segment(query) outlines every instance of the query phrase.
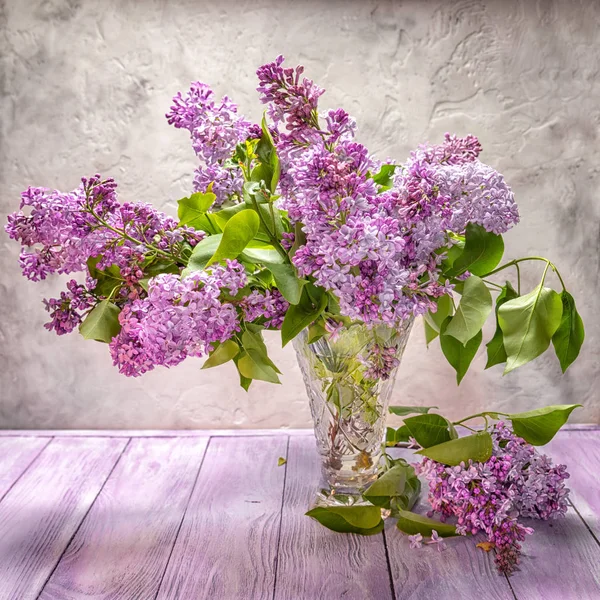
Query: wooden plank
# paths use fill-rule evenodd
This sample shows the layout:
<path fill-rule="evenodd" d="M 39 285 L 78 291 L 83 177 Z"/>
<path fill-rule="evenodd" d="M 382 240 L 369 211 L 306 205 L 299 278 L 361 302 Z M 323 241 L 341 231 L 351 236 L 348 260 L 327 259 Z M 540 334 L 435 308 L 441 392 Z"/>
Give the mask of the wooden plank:
<path fill-rule="evenodd" d="M 211 438 L 209 446 L 170 561 L 157 598 L 174 600 L 227 599 L 271 599 L 273 592 L 276 553 L 279 530 L 285 468 L 277 465 L 278 457 L 286 455 L 287 436 L 267 437 Z"/>
<path fill-rule="evenodd" d="M 81 598 L 103 600 L 151 599 L 155 597 L 193 488 L 209 438 L 143 438 L 132 440 L 65 553 L 58 566 L 40 596 L 40 600 L 75 600 Z"/>
<path fill-rule="evenodd" d="M 433 546 L 425 546 L 419 549 L 411 549 L 408 536 L 396 529 L 396 519 L 390 519 L 386 524 L 386 536 L 391 572 L 393 577 L 395 594 L 398 600 L 420 600 L 426 598 L 454 598 L 479 600 L 483 598 L 488 599 L 506 600 L 513 597 L 507 580 L 496 572 L 493 555 L 476 548 L 473 538 L 456 537 L 448 540 L 444 551 L 440 552 Z M 420 500 L 413 510 L 425 515 L 430 508 L 427 500 L 427 484 L 422 480 L 423 488 Z M 409 449 L 389 449 L 389 454 L 395 457 L 402 457 L 412 463 L 421 460 Z"/>
<path fill-rule="evenodd" d="M 566 464 L 571 477 L 567 482 L 571 490 L 570 497 L 573 504 L 599 541 L 600 540 L 600 431 L 588 431 L 582 432 L 560 431 L 548 446 L 548 453 L 556 462 Z"/>
<path fill-rule="evenodd" d="M 0 439 L 0 499 L 8 492 L 13 485 L 32 463 L 49 442 L 52 438 L 36 437 L 18 437 L 14 438 L 4 438 Z"/>
<path fill-rule="evenodd" d="M 526 525 L 533 527 L 536 531 L 523 543 L 523 554 L 519 570 L 510 579 L 512 587 L 519 600 L 536 600 L 595 599 L 600 598 L 600 548 L 584 523 L 573 510 L 570 508 L 565 518 L 550 522 L 542 522 L 535 520 L 524 521 Z"/>
<path fill-rule="evenodd" d="M 39 457 L 6 495 L 0 504 L 0 600 L 27 600 L 36 598 L 94 500 L 127 443 L 126 439 L 55 439 L 47 446 Z"/>
<path fill-rule="evenodd" d="M 311 507 L 318 489 L 320 474 L 319 462 L 314 438 L 290 438 L 277 572 L 275 599 L 283 600 L 343 598 L 347 600 L 383 600 L 392 597 L 389 573 L 386 561 L 383 534 L 368 537 L 331 532 L 304 514 Z"/>
<path fill-rule="evenodd" d="M 586 520 L 587 526 L 571 507 L 565 518 L 547 522 L 532 520 L 526 523 L 535 529 L 535 533 L 524 542 L 521 569 L 511 579 L 511 585 L 520 600 L 536 599 L 542 597 L 546 600 L 570 598 L 600 598 L 600 546 L 590 530 L 598 532 L 598 510 L 600 506 L 600 486 L 597 475 L 600 464 L 598 445 L 600 441 L 600 433 L 591 431 L 561 431 L 543 451 L 552 457 L 554 461 L 566 464 L 571 475 L 568 483 L 571 490 L 571 499 Z"/>
<path fill-rule="evenodd" d="M 128 438 L 145 437 L 159 438 L 164 437 L 246 437 L 281 435 L 313 435 L 313 430 L 308 428 L 300 429 L 288 429 L 283 427 L 278 429 L 227 429 L 205 430 L 91 430 L 0 430 L 0 437 L 68 437 L 124 437 Z"/>

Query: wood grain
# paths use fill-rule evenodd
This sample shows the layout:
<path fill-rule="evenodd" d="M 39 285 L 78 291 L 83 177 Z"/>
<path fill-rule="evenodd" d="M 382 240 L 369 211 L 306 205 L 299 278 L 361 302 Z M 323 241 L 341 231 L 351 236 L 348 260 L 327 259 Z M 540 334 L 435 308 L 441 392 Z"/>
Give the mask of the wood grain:
<path fill-rule="evenodd" d="M 277 466 L 278 457 L 286 455 L 287 436 L 216 438 L 211 439 L 182 527 L 158 595 L 159 600 L 242 599 L 272 599 L 276 556 L 285 468 Z"/>
<path fill-rule="evenodd" d="M 408 536 L 397 529 L 395 520 L 386 523 L 386 536 L 391 572 L 393 577 L 395 593 L 398 600 L 421 600 L 427 598 L 454 598 L 479 600 L 483 598 L 488 599 L 507 600 L 513 596 L 506 578 L 498 575 L 495 568 L 493 555 L 476 548 L 476 542 L 471 538 L 456 537 L 446 540 L 446 549 L 439 553 L 434 546 L 425 546 L 419 549 L 411 549 Z M 423 488 L 420 499 L 413 510 L 425 515 L 430 508 L 427 500 L 427 484 L 422 480 Z M 406 449 L 392 449 L 388 452 L 395 457 L 403 457 L 411 463 L 421 459 L 415 456 L 413 451 Z"/>
<path fill-rule="evenodd" d="M 176 538 L 209 438 L 141 438 L 132 440 L 65 553 L 41 595 L 40 600 L 68 600 L 85 599 L 120 600 L 151 599 L 155 596 Z"/>
<path fill-rule="evenodd" d="M 571 490 L 570 498 L 576 509 L 595 535 L 597 541 L 600 541 L 600 431 L 560 431 L 549 445 L 547 453 L 557 462 L 566 464 L 571 477 L 567 482 L 568 486 Z"/>
<path fill-rule="evenodd" d="M 16 437 L 14 438 L 4 438 L 0 439 L 0 499 L 6 494 L 13 485 L 32 463 L 48 443 L 50 442 L 51 438 L 38 438 Z"/>
<path fill-rule="evenodd" d="M 565 518 L 550 522 L 542 522 L 535 520 L 524 520 L 525 524 L 534 528 L 536 532 L 524 542 L 520 570 L 510 578 L 511 585 L 519 600 L 595 600 L 600 598 L 600 548 L 584 523 L 571 508 Z"/>
<path fill-rule="evenodd" d="M 0 504 L 0 600 L 27 600 L 37 598 L 41 589 L 100 490 L 126 444 L 127 439 L 54 439 L 6 495 Z"/>
<path fill-rule="evenodd" d="M 382 534 L 366 537 L 332 532 L 304 514 L 311 507 L 318 489 L 320 474 L 319 462 L 314 437 L 291 437 L 289 446 L 284 503 L 277 569 L 277 584 L 274 598 L 280 600 L 329 600 L 341 598 L 348 600 L 383 600 L 392 598 L 391 587 Z"/>

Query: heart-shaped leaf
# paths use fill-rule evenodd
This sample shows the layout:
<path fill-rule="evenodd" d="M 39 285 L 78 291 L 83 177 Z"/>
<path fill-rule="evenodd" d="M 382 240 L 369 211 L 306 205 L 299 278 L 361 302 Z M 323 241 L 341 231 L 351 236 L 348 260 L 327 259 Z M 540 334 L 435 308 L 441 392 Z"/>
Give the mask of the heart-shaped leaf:
<path fill-rule="evenodd" d="M 295 267 L 289 263 L 278 264 L 270 263 L 264 263 L 268 270 L 273 274 L 277 287 L 285 299 L 292 305 L 297 305 L 300 301 L 303 286 L 307 283 L 306 280 L 300 279 L 297 274 Z"/>
<path fill-rule="evenodd" d="M 354 533 L 362 535 L 373 535 L 379 533 L 383 530 L 384 523 L 381 517 L 381 508 L 374 506 L 334 506 L 332 507 L 316 507 L 306 513 L 306 515 L 312 517 L 324 526 L 334 531 L 342 533 Z"/>
<path fill-rule="evenodd" d="M 465 345 L 476 336 L 483 326 L 492 309 L 492 300 L 491 295 L 485 284 L 479 277 L 473 275 L 465 280 L 461 300 L 456 312 L 448 324 L 445 330 L 446 334 L 455 338 Z"/>
<path fill-rule="evenodd" d="M 451 466 L 456 466 L 462 463 L 468 464 L 469 459 L 475 462 L 485 462 L 492 456 L 492 439 L 489 433 L 485 432 L 479 432 L 474 434 L 449 441 L 429 448 L 425 448 L 417 452 L 437 462 Z"/>
<path fill-rule="evenodd" d="M 328 296 L 322 289 L 315 286 L 305 285 L 302 290 L 300 301 L 297 305 L 290 305 L 285 315 L 281 330 L 282 340 L 282 346 L 284 346 L 303 330 L 311 324 L 326 308 L 328 301 Z M 310 297 L 309 288 L 316 298 Z"/>
<path fill-rule="evenodd" d="M 498 320 L 503 333 L 504 342 L 507 358 L 505 374 L 527 363 L 546 351 L 550 344 L 552 338 L 560 325 L 563 307 L 560 295 L 550 288 L 545 288 L 541 284 L 528 294 L 508 301 L 501 305 L 498 312 Z"/>
<path fill-rule="evenodd" d="M 247 209 L 240 212 L 231 217 L 223 230 L 223 234 L 218 247 L 215 253 L 208 262 L 206 266 L 228 259 L 233 259 L 237 258 L 255 236 L 258 230 L 260 222 L 258 215 L 254 210 Z"/>
<path fill-rule="evenodd" d="M 213 351 L 203 365 L 201 369 L 206 369 L 215 367 L 230 361 L 238 355 L 240 350 L 238 344 L 234 341 L 230 339 L 223 342 Z"/>
<path fill-rule="evenodd" d="M 498 313 L 500 306 L 506 302 L 513 299 L 518 298 L 518 294 L 514 289 L 508 280 L 502 289 L 496 300 L 496 330 L 494 336 L 486 345 L 488 358 L 485 368 L 486 370 L 492 366 L 506 362 L 507 358 L 506 352 L 504 346 L 504 342 L 503 333 L 498 320 Z"/>
<path fill-rule="evenodd" d="M 456 530 L 454 525 L 447 524 L 409 511 L 400 509 L 397 524 L 398 529 L 410 535 L 420 534 L 430 538 L 434 529 L 441 537 L 449 537 L 457 535 Z"/>
<path fill-rule="evenodd" d="M 209 233 L 214 233 L 214 226 L 209 218 L 206 214 L 216 199 L 216 195 L 211 192 L 201 193 L 203 192 L 197 192 L 188 197 L 183 198 L 178 201 L 178 209 L 179 225 L 192 227 L 199 230 L 206 231 L 208 227 Z"/>
<path fill-rule="evenodd" d="M 433 446 L 450 440 L 456 437 L 456 432 L 450 422 L 445 418 L 440 415 L 434 414 L 425 414 L 404 419 L 404 423 L 419 445 L 425 448 Z"/>
<path fill-rule="evenodd" d="M 552 342 L 557 356 L 559 359 L 563 374 L 567 369 L 575 360 L 578 356 L 585 337 L 585 333 L 582 319 L 576 309 L 574 299 L 570 293 L 564 290 L 561 295 L 563 310 L 560 324 L 552 338 Z"/>
<path fill-rule="evenodd" d="M 548 443 L 565 423 L 574 409 L 583 406 L 580 404 L 573 404 L 569 405 L 552 405 L 526 412 L 510 414 L 506 417 L 511 420 L 513 427 L 514 433 L 529 443 L 536 446 L 540 446 Z"/>
<path fill-rule="evenodd" d="M 460 384 L 477 352 L 482 341 L 482 332 L 481 330 L 470 340 L 464 345 L 454 337 L 446 334 L 446 330 L 451 318 L 448 318 L 446 322 L 442 325 L 442 333 L 440 337 L 440 344 L 444 355 L 450 364 L 456 371 L 457 384 Z"/>
<path fill-rule="evenodd" d="M 388 470 L 382 475 L 364 492 L 363 496 L 377 506 L 389 508 L 389 503 L 390 497 L 401 495 L 404 491 L 408 473 L 408 467 L 397 465 Z"/>
<path fill-rule="evenodd" d="M 91 311 L 79 327 L 80 334 L 85 338 L 108 343 L 120 332 L 121 326 L 118 317 L 121 310 L 114 304 L 107 299 L 98 303 Z"/>
<path fill-rule="evenodd" d="M 208 263 L 210 259 L 215 253 L 221 242 L 223 234 L 217 234 L 206 237 L 195 246 L 189 259 L 187 267 L 183 271 L 181 275 L 184 277 L 195 271 L 200 271 L 204 269 Z"/>
<path fill-rule="evenodd" d="M 463 251 L 453 263 L 451 270 L 447 274 L 448 277 L 455 277 L 467 271 L 474 275 L 483 276 L 494 269 L 499 263 L 502 258 L 504 251 L 504 243 L 501 236 L 487 231 L 480 225 L 473 223 L 468 223 L 465 234 L 465 245 Z"/>
<path fill-rule="evenodd" d="M 268 359 L 260 352 L 252 347 L 242 352 L 237 359 L 237 366 L 240 374 L 248 379 L 252 379 L 264 381 L 272 383 L 280 383 L 277 373 Z"/>

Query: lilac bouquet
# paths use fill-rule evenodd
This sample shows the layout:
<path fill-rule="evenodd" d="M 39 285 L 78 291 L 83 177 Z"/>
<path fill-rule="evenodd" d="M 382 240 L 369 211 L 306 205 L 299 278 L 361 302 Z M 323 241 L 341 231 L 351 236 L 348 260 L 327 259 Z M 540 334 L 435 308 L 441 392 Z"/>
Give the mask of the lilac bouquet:
<path fill-rule="evenodd" d="M 577 357 L 585 337 L 582 321 L 554 263 L 537 255 L 501 263 L 504 250 L 502 235 L 520 220 L 513 193 L 500 173 L 479 160 L 481 146 L 476 137 L 447 135 L 440 144 L 419 146 L 403 164 L 379 160 L 355 139 L 356 123 L 344 109 L 319 110 L 323 90 L 303 75 L 303 67 L 287 68 L 282 57 L 257 69 L 259 97 L 267 109 L 260 125 L 246 120 L 227 96 L 219 100 L 205 83 L 194 83 L 185 94 L 177 93 L 166 119 L 177 128 L 187 130 L 199 162 L 190 196 L 179 200 L 177 220 L 144 203 L 119 201 L 115 181 L 95 174 L 69 193 L 31 186 L 22 194 L 20 210 L 9 216 L 6 232 L 22 245 L 20 263 L 24 276 L 36 282 L 52 274 L 76 275 L 59 297 L 43 301 L 51 319 L 45 326 L 60 335 L 79 330 L 83 337 L 107 343 L 114 365 L 126 376 L 138 376 L 159 366 L 172 367 L 188 357 L 205 357 L 204 369 L 233 361 L 246 391 L 255 379 L 279 384 L 279 370 L 268 355 L 262 331 L 280 330 L 283 346 L 295 338 L 312 347 L 311 362 L 332 421 L 324 430 L 324 440 L 332 446 L 327 460 L 332 469 L 349 464 L 346 452 L 352 452 L 351 478 L 360 471 L 368 479 L 371 508 L 358 532 L 369 534 L 381 530 L 379 507 L 396 503 L 398 510 L 409 511 L 418 488 L 414 470 L 388 457 L 384 472 L 376 472 L 380 455 L 363 445 L 368 427 L 380 422 L 392 387 L 381 384 L 393 378 L 414 317 L 422 314 L 428 343 L 437 338 L 460 383 L 481 344 L 483 325 L 492 314 L 497 328 L 487 345 L 487 367 L 505 363 L 505 373 L 529 362 L 553 345 L 563 373 Z M 435 414 L 407 418 L 402 428 L 387 431 L 390 445 L 413 437 L 425 450 L 451 444 L 451 463 L 458 443 L 463 464 L 490 460 L 492 443 L 501 448 L 505 429 L 497 429 L 493 435 L 455 439 L 453 424 Z M 544 266 L 540 283 L 532 291 L 521 290 L 520 263 L 537 260 Z M 321 518 L 336 530 L 356 530 L 343 517 L 346 506 Z M 515 269 L 516 285 L 491 279 L 509 267 Z M 559 294 L 545 284 L 550 269 L 563 287 Z M 427 473 L 445 481 L 444 472 L 426 462 Z M 436 501 L 433 506 L 445 516 L 456 509 Z M 449 486 L 440 484 L 440 497 L 453 499 Z M 552 408 L 550 422 L 569 407 Z M 429 457 L 448 467 L 447 455 Z M 464 520 L 472 509 L 460 507 Z M 339 354 L 331 348 L 347 345 Z M 474 467 L 466 467 L 461 482 Z M 525 530 L 515 528 L 517 540 Z"/>

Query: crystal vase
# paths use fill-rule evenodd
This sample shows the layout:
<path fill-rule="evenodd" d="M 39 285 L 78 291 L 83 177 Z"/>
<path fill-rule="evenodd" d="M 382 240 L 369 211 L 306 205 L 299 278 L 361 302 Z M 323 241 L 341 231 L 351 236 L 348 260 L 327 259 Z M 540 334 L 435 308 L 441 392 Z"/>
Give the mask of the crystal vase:
<path fill-rule="evenodd" d="M 308 330 L 304 331 L 294 339 L 294 345 L 308 394 L 322 471 L 322 490 L 319 503 L 337 503 L 338 498 L 360 498 L 361 491 L 377 478 L 378 464 L 382 454 L 385 435 L 386 414 L 398 367 L 408 339 L 413 321 L 409 318 L 400 328 L 394 329 L 381 326 L 370 329 L 358 323 L 345 328 L 327 327 L 328 333 L 313 343 L 308 343 Z"/>

